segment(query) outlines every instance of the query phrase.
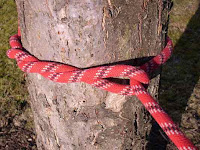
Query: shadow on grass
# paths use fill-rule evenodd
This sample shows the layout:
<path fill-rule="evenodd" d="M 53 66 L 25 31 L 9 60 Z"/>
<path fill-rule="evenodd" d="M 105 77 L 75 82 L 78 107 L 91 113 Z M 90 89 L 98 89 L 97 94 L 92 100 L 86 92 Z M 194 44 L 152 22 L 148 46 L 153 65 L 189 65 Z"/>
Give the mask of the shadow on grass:
<path fill-rule="evenodd" d="M 186 29 L 174 47 L 174 51 L 173 55 L 171 59 L 163 69 L 161 79 L 160 104 L 164 106 L 166 110 L 176 122 L 180 122 L 182 113 L 184 112 L 187 105 L 187 103 L 192 93 L 195 86 L 199 79 L 200 73 L 200 17 L 200 5 L 199 7 L 194 16 L 193 16 L 188 24 Z"/>
<path fill-rule="evenodd" d="M 162 72 L 161 79 L 160 98 L 159 96 L 161 106 L 162 106 L 173 119 L 176 123 L 180 123 L 182 115 L 184 112 L 190 97 L 193 92 L 193 90 L 199 79 L 200 75 L 200 4 L 199 7 L 195 14 L 191 19 L 188 24 L 186 29 L 174 47 L 174 52 L 172 57 L 168 63 L 164 66 Z M 153 150 L 157 149 L 160 150 L 164 150 L 168 149 L 167 146 L 169 140 L 161 130 L 159 126 L 155 123 L 153 126 L 149 139 L 151 139 L 147 149 Z M 170 148 L 173 149 L 175 148 Z"/>

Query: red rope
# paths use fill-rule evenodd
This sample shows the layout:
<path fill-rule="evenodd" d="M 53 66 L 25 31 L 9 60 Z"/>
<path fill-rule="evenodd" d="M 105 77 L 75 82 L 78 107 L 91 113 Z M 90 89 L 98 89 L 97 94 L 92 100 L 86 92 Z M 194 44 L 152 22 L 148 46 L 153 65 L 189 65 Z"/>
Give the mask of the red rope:
<path fill-rule="evenodd" d="M 16 59 L 18 65 L 21 70 L 25 72 L 32 73 L 38 73 L 46 78 L 56 82 L 66 83 L 73 82 L 84 82 L 107 91 L 124 95 L 136 95 L 141 102 L 154 118 L 166 134 L 172 140 L 179 150 L 197 150 L 197 148 L 192 144 L 190 140 L 185 137 L 184 135 L 172 120 L 159 105 L 150 95 L 143 86 L 143 84 L 148 84 L 149 82 L 148 74 L 150 73 L 168 60 L 171 55 L 173 47 L 172 42 L 168 37 L 167 41 L 167 45 L 160 54 L 156 56 L 151 60 L 140 67 L 136 67 L 127 65 L 121 65 L 105 66 L 97 67 L 89 69 L 81 69 L 67 65 L 55 62 L 42 61 L 24 51 L 20 39 L 21 39 L 19 30 L 18 35 L 11 36 L 10 41 L 11 49 L 7 51 L 7 56 L 12 59 Z M 123 85 L 112 82 L 106 79 L 104 79 L 110 77 L 130 77 L 130 85 Z"/>

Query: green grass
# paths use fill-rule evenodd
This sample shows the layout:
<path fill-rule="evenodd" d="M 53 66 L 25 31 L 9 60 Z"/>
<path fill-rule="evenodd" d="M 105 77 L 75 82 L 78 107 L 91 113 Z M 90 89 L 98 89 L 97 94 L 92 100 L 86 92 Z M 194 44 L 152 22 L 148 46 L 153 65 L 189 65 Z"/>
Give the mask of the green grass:
<path fill-rule="evenodd" d="M 193 90 L 199 79 L 200 73 L 200 41 L 199 43 L 200 35 L 200 11 L 198 7 L 199 0 L 174 0 L 174 6 L 171 13 L 170 20 L 169 31 L 169 35 L 172 39 L 174 43 L 175 47 L 174 52 L 172 57 L 163 68 L 161 79 L 161 87 L 160 102 L 161 104 L 175 120 L 180 122 L 181 118 L 181 114 L 184 112 Z"/>
<path fill-rule="evenodd" d="M 169 34 L 173 41 L 175 46 L 174 51 L 172 57 L 163 68 L 163 71 L 161 77 L 160 98 L 160 103 L 176 123 L 180 124 L 181 129 L 185 132 L 186 136 L 191 139 L 193 143 L 200 147 L 200 132 L 199 128 L 200 108 L 200 51 L 200 9 L 199 0 L 174 0 L 174 6 L 170 15 Z"/>
<path fill-rule="evenodd" d="M 16 6 L 13 0 L 0 0 L 0 115 L 4 116 L 9 119 L 15 116 L 16 115 L 21 114 L 22 110 L 26 104 L 27 98 L 28 96 L 27 91 L 25 87 L 25 82 L 23 73 L 19 70 L 17 66 L 15 61 L 10 59 L 6 56 L 6 50 L 10 48 L 8 40 L 11 35 L 16 34 L 17 30 L 17 17 Z"/>

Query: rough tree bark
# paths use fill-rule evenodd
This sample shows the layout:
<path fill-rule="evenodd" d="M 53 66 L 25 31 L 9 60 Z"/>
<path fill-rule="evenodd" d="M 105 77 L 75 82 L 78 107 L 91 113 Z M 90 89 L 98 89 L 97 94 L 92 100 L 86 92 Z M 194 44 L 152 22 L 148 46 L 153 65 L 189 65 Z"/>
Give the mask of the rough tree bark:
<path fill-rule="evenodd" d="M 161 18 L 167 14 L 164 10 L 164 4 L 162 0 L 16 0 L 17 4 L 22 34 L 22 41 L 24 46 L 30 53 L 43 60 L 48 60 L 60 62 L 83 68 L 138 58 L 144 57 L 153 56 L 159 53 L 163 46 L 163 40 L 162 24 L 167 22 Z M 145 149 L 148 142 L 147 136 L 149 135 L 151 128 L 151 118 L 142 105 L 134 96 L 130 97 L 122 96 L 104 91 L 93 87 L 84 83 L 75 83 L 65 84 L 55 83 L 44 78 L 36 74 L 28 74 L 28 87 L 31 98 L 31 104 L 34 115 L 35 126 L 37 135 L 37 143 L 38 149 L 42 149 L 55 150 L 59 149 L 66 150 L 71 150 L 118 149 Z M 159 75 L 152 80 L 149 90 L 153 96 L 157 96 L 159 80 Z"/>

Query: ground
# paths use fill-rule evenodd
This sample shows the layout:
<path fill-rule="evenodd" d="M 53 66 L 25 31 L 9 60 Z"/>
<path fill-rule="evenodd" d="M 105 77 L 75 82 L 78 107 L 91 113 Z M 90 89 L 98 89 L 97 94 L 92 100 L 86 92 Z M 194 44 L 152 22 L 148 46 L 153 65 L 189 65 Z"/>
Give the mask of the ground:
<path fill-rule="evenodd" d="M 172 57 L 163 68 L 161 79 L 160 98 L 160 103 L 164 108 L 168 112 L 175 122 L 180 125 L 182 129 L 186 134 L 195 144 L 200 145 L 200 82 L 200 46 L 200 41 L 199 43 L 200 35 L 200 9 L 199 0 L 174 0 L 174 6 L 172 10 L 170 18 L 169 31 L 169 35 L 173 40 L 175 48 L 174 52 Z"/>
<path fill-rule="evenodd" d="M 161 79 L 161 83 L 159 101 L 161 105 L 170 115 L 176 123 L 180 125 L 181 128 L 186 134 L 195 144 L 200 146 L 200 70 L 200 42 L 197 40 L 200 39 L 200 9 L 199 0 L 174 0 L 174 4 L 170 14 L 169 35 L 172 39 L 175 45 L 175 49 L 172 57 L 163 68 Z M 17 16 L 15 4 L 13 0 L 0 0 L 0 46 L 0 149 L 5 149 L 10 150 L 19 149 L 23 150 L 36 149 L 34 129 L 31 111 L 28 101 L 28 94 L 26 88 L 24 76 L 25 76 L 17 67 L 15 61 L 8 59 L 6 55 L 6 51 L 9 47 L 8 40 L 10 36 L 16 33 L 17 27 Z M 169 144 L 168 149 L 175 149 L 173 145 Z"/>
<path fill-rule="evenodd" d="M 0 0 L 0 59 L 0 148 L 1 150 L 32 149 L 36 148 L 34 131 L 31 111 L 30 107 L 27 101 L 28 100 L 28 96 L 25 84 L 24 74 L 20 71 L 13 60 L 9 60 L 6 55 L 6 49 L 9 49 L 9 45 L 8 40 L 10 36 L 16 33 L 17 27 L 17 17 L 16 8 L 15 4 L 13 0 Z"/>

